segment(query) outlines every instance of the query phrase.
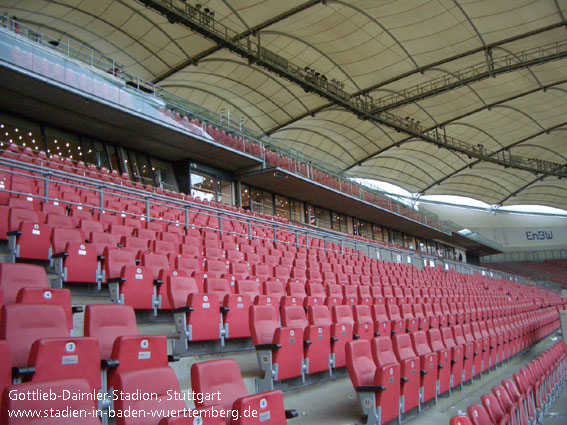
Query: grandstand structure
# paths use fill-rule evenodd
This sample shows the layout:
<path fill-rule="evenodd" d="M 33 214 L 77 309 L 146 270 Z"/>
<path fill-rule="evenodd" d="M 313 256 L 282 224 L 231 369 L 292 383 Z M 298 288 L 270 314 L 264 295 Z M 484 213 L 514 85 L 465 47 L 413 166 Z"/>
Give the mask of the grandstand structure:
<path fill-rule="evenodd" d="M 502 208 L 523 203 L 565 209 L 567 166 L 563 147 L 567 110 L 565 65 L 567 3 L 561 0 L 479 2 L 295 0 L 291 1 L 169 0 L 38 1 L 16 0 L 0 5 L 0 349 L 0 424 L 204 425 L 365 424 L 536 425 L 562 419 L 567 375 L 567 346 L 559 335 L 560 313 L 567 308 L 564 216 L 546 220 L 508 217 Z M 496 224 L 454 213 L 455 208 L 419 204 L 422 197 L 436 194 L 468 196 L 491 204 Z M 408 199 L 375 188 L 360 179 L 393 182 L 414 194 Z"/>

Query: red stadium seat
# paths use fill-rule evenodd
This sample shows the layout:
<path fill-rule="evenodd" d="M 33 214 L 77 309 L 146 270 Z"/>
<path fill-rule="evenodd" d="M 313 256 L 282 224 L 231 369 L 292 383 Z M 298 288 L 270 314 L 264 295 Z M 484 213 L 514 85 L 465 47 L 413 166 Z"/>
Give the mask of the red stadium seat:
<path fill-rule="evenodd" d="M 102 359 L 109 359 L 111 355 L 113 345 L 115 340 L 120 336 L 139 334 L 134 311 L 132 307 L 112 304 L 92 304 L 86 306 L 84 317 L 84 335 L 87 337 L 94 337 L 98 339 L 99 345 L 100 355 Z"/>
<path fill-rule="evenodd" d="M 0 321 L 0 339 L 6 340 L 9 345 L 12 362 L 12 366 L 26 366 L 27 364 L 32 344 L 37 340 L 41 338 L 50 338 L 69 337 L 69 330 L 64 311 L 60 306 L 56 305 L 22 304 L 10 304 L 2 306 Z"/>
<path fill-rule="evenodd" d="M 301 376 L 303 361 L 303 330 L 298 328 L 290 328 L 280 327 L 277 311 L 275 307 L 257 305 L 250 307 L 250 324 L 252 340 L 257 350 L 261 369 L 264 373 L 264 377 L 256 383 L 259 391 L 273 390 L 273 382 Z"/>
<path fill-rule="evenodd" d="M 402 407 L 404 413 L 418 406 L 420 401 L 420 360 L 416 355 L 412 347 L 411 338 L 409 334 L 397 334 L 392 338 L 393 348 L 401 368 L 401 393 L 403 398 Z"/>

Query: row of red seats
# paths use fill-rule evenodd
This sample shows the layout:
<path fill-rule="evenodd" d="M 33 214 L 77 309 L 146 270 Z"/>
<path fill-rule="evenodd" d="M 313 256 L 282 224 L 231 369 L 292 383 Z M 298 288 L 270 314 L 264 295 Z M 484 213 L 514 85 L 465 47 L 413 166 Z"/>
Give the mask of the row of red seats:
<path fill-rule="evenodd" d="M 154 251 L 169 254 L 179 253 L 200 257 L 223 258 L 232 256 L 231 261 L 247 261 L 249 265 L 264 260 L 274 266 L 278 265 L 294 266 L 294 273 L 299 275 L 295 278 L 304 281 L 310 280 L 314 282 L 321 280 L 328 283 L 373 284 L 386 283 L 383 270 L 388 274 L 388 269 L 381 269 L 373 262 L 366 262 L 358 260 L 346 260 L 336 257 L 334 252 L 326 253 L 327 259 L 322 262 L 320 255 L 316 257 L 297 251 L 264 247 L 259 240 L 255 239 L 250 242 L 247 238 L 240 238 L 229 235 L 220 236 L 217 232 L 206 231 L 202 240 L 198 230 L 192 229 L 182 232 L 181 226 L 168 227 L 166 232 L 153 229 L 110 223 L 106 218 L 116 219 L 116 216 L 100 215 L 99 219 L 105 223 L 103 224 L 89 219 L 83 215 L 84 211 L 77 215 L 65 216 L 51 213 L 47 214 L 46 223 L 38 223 L 41 219 L 32 211 L 16 208 L 10 208 L 6 226 L 11 231 L 19 231 L 13 249 L 20 245 L 18 258 L 49 259 L 49 238 L 52 227 L 67 229 L 78 228 L 83 233 L 75 232 L 73 242 L 80 243 L 86 241 L 94 242 L 97 247 L 97 254 L 101 254 L 105 246 L 114 247 L 118 246 L 117 236 L 122 236 L 122 245 L 127 248 L 133 247 L 142 250 L 148 249 L 150 240 L 154 246 Z M 389 276 L 387 281 L 403 284 L 408 279 L 397 276 Z M 103 234 L 104 224 L 112 235 Z M 195 248 L 186 247 L 184 253 L 182 245 L 195 245 Z M 208 252 L 201 250 L 201 243 L 208 248 Z M 277 255 L 282 255 L 286 260 L 280 259 L 278 264 Z M 153 241 L 158 233 L 161 241 Z M 192 236 L 182 236 L 184 232 Z M 132 219 L 140 225 L 141 221 Z M 24 246 L 18 242 L 24 240 Z M 305 273 L 299 270 L 307 268 Z M 372 278 L 363 274 L 372 274 Z M 261 258 L 259 253 L 266 253 Z M 325 251 L 317 250 L 320 254 Z M 31 251 L 25 248 L 32 247 Z M 401 294 L 391 294 L 397 296 Z"/>
<path fill-rule="evenodd" d="M 4 155 L 11 159 L 19 159 L 24 162 L 46 166 L 54 169 L 73 173 L 79 176 L 84 176 L 109 182 L 141 190 L 148 190 L 154 193 L 167 196 L 173 199 L 188 200 L 197 203 L 204 203 L 219 208 L 244 214 L 288 224 L 288 220 L 268 214 L 251 213 L 240 208 L 228 206 L 214 202 L 205 201 L 172 191 L 155 188 L 146 188 L 139 183 L 132 183 L 124 173 L 119 179 L 118 174 L 114 171 L 109 174 L 109 170 L 102 168 L 99 176 L 96 167 L 79 162 L 75 165 L 71 159 L 62 160 L 54 154 L 52 162 L 44 153 L 35 153 L 28 148 L 22 153 L 15 144 L 11 144 Z M 98 201 L 92 197 L 92 190 L 86 185 L 85 190 L 85 196 L 89 198 L 87 204 L 93 207 L 98 207 Z M 104 206 L 120 212 L 121 205 L 119 201 L 115 200 L 110 201 L 106 200 Z M 358 236 L 345 234 L 346 237 L 368 243 L 388 246 L 389 244 L 381 243 L 363 238 Z M 215 226 L 216 217 L 211 217 L 208 221 L 199 216 L 200 221 L 199 225 Z M 282 239 L 288 242 L 295 242 L 295 235 L 287 233 Z M 323 240 L 316 239 L 310 242 L 310 245 L 323 248 Z M 52 182 L 50 188 L 51 197 L 57 196 L 57 189 Z M 44 195 L 41 181 L 37 186 L 36 191 L 37 195 Z M 265 230 L 263 236 L 271 237 L 270 231 Z M 304 236 L 299 236 L 300 242 L 305 243 Z M 66 181 L 56 177 L 54 181 Z M 355 252 L 350 247 L 347 251 Z M 23 194 L 29 192 L 19 191 Z M 61 186 L 67 188 L 71 186 Z"/>
<path fill-rule="evenodd" d="M 554 308 L 511 316 L 508 320 L 500 320 L 483 327 L 484 322 L 450 328 L 432 329 L 406 334 L 397 334 L 392 337 L 381 336 L 366 340 L 362 339 L 349 342 L 346 347 L 347 367 L 357 395 L 362 414 L 366 417 L 368 424 L 381 425 L 403 414 L 429 400 L 491 368 L 525 349 L 557 329 L 559 322 L 557 312 Z"/>
<path fill-rule="evenodd" d="M 484 322 L 477 325 L 476 321 L 499 320 L 509 314 L 529 311 L 540 306 L 532 303 L 519 304 L 512 307 L 502 297 L 482 298 L 478 295 L 469 294 L 473 302 L 465 301 L 464 295 L 449 294 L 460 304 L 443 302 L 431 304 L 384 304 L 384 298 L 372 298 L 373 302 L 383 302 L 379 304 L 368 305 L 354 295 L 351 299 L 332 296 L 330 284 L 326 295 L 321 284 L 288 284 L 286 289 L 282 282 L 268 280 L 263 283 L 261 292 L 258 282 L 251 280 L 230 280 L 201 272 L 200 280 L 196 280 L 194 271 L 185 268 L 181 260 L 194 263 L 187 267 L 198 267 L 192 259 L 176 258 L 175 269 L 170 269 L 165 256 L 147 253 L 142 256 L 142 265 L 136 265 L 134 253 L 118 250 L 106 250 L 105 255 L 105 273 L 114 301 L 142 309 L 158 308 L 172 311 L 181 316 L 177 321 L 180 341 L 186 347 L 188 341 L 219 340 L 251 337 L 248 312 L 251 305 L 275 306 L 316 307 L 320 306 L 335 318 L 341 317 L 340 322 L 349 324 L 354 328 L 365 327 L 375 334 L 387 335 L 457 325 L 471 326 L 474 331 L 492 332 L 492 321 L 488 330 Z M 68 290 L 48 288 L 44 269 L 38 266 L 18 264 L 2 264 L 0 268 L 0 294 L 4 293 L 5 304 L 13 302 L 17 299 L 56 302 L 61 300 L 69 305 L 70 294 Z M 346 295 L 355 286 L 343 286 Z M 497 354 L 493 352 L 491 363 L 495 363 Z M 220 262 L 221 271 L 226 271 L 224 262 Z M 84 268 L 75 270 L 77 274 L 86 272 Z M 65 309 L 71 318 L 70 305 Z M 70 276 L 70 269 L 66 269 L 66 276 Z M 163 262 L 150 262 L 161 258 Z M 438 300 L 423 298 L 428 302 Z M 370 286 L 358 286 L 359 290 Z"/>
<path fill-rule="evenodd" d="M 467 410 L 468 416 L 456 416 L 450 419 L 450 425 L 518 425 L 541 424 L 545 415 L 553 404 L 567 380 L 567 346 L 561 341 L 556 344 L 517 372 L 513 374 L 513 379 L 503 379 L 501 385 L 492 387 L 492 392 L 481 396 L 481 404 L 470 405 Z"/>
<path fill-rule="evenodd" d="M 83 183 L 60 176 L 51 177 L 50 190 L 58 191 L 64 188 L 69 192 L 70 184 L 79 185 L 87 194 L 94 189 L 93 183 L 100 180 L 122 186 L 132 188 L 138 191 L 129 195 L 135 199 L 143 200 L 143 194 L 149 192 L 171 198 L 173 200 L 190 201 L 196 204 L 203 204 L 222 209 L 282 223 L 288 223 L 288 220 L 269 214 L 250 213 L 241 208 L 228 206 L 221 203 L 201 200 L 192 196 L 170 190 L 157 187 L 144 186 L 138 182 L 132 182 L 126 173 L 119 175 L 116 170 L 109 171 L 105 166 L 99 170 L 94 164 L 86 164 L 82 161 L 75 162 L 69 158 L 62 159 L 57 155 L 48 156 L 44 151 L 34 151 L 28 147 L 21 150 L 16 144 L 12 143 L 0 154 L 4 158 L 20 161 L 26 165 L 30 165 L 48 168 L 56 171 L 60 171 L 80 177 L 86 177 L 92 179 Z M 26 193 L 34 193 L 43 197 L 43 178 L 37 180 L 38 172 L 43 171 L 40 167 L 36 172 L 14 167 L 13 171 L 19 174 L 9 175 L 2 177 L 8 182 L 17 175 L 16 181 L 20 181 L 27 173 L 30 177 L 37 176 L 27 191 L 25 185 L 21 186 L 17 185 L 11 190 L 15 192 Z M 92 198 L 90 205 L 100 207 L 99 203 Z M 10 171 L 11 167 L 3 166 L 6 171 Z M 106 193 L 113 193 L 111 187 Z M 61 185 L 55 186 L 58 181 Z M 6 191 L 11 188 L 5 187 Z M 29 177 L 26 183 L 30 182 Z M 119 198 L 112 201 L 119 201 Z M 24 190 L 14 190 L 19 188 Z"/>
<path fill-rule="evenodd" d="M 344 336 L 349 336 L 339 344 L 333 344 L 333 367 L 344 367 L 344 343 L 360 335 L 366 340 L 376 335 L 393 335 L 448 326 L 463 326 L 464 336 L 470 343 L 471 332 L 496 338 L 495 330 L 505 325 L 506 319 L 499 319 L 488 309 L 471 309 L 462 314 L 456 309 L 456 314 L 436 315 L 429 305 L 403 306 L 401 315 L 397 305 L 326 305 L 319 305 L 315 297 L 305 297 L 310 303 L 301 302 L 299 297 L 284 295 L 279 302 L 277 296 L 259 294 L 257 283 L 252 281 L 236 281 L 235 293 L 231 293 L 228 281 L 221 279 L 207 279 L 201 290 L 193 279 L 173 271 L 166 276 L 166 284 L 159 287 L 162 298 L 161 309 L 184 309 L 183 330 L 180 334 L 181 339 L 193 341 L 251 337 L 248 313 L 251 305 L 270 308 L 278 312 L 277 308 L 281 303 L 283 311 L 295 311 L 295 315 L 322 319 L 326 317 L 325 323 L 330 324 L 329 319 L 332 315 L 332 323 L 341 328 Z M 0 269 L 0 288 L 7 304 L 15 301 L 28 302 L 56 303 L 64 307 L 71 327 L 72 323 L 69 291 L 64 289 L 48 289 L 44 269 L 38 266 L 18 264 L 1 264 Z M 485 365 L 495 364 L 499 358 L 504 358 L 503 349 L 490 351 L 483 360 Z M 147 280 L 142 271 L 138 276 L 142 279 L 131 279 L 137 283 L 146 280 L 151 288 L 153 274 Z M 132 295 L 138 298 L 144 294 L 139 287 L 133 287 Z M 495 305 L 493 310 L 505 312 L 503 305 Z M 287 325 L 287 313 L 282 315 L 282 324 Z M 131 265 L 133 275 L 141 268 Z M 156 293 L 152 290 L 147 298 L 153 299 Z M 476 320 L 488 320 L 488 328 L 484 321 L 477 324 Z M 303 306 L 307 306 L 309 315 L 305 315 Z M 158 277 L 165 278 L 162 269 Z M 279 326 L 278 314 L 274 325 Z M 482 370 L 479 362 L 476 370 Z M 525 309 L 529 312 L 529 305 L 525 305 Z M 125 272 L 124 277 L 131 273 Z"/>
<path fill-rule="evenodd" d="M 244 411 L 250 407 L 259 413 L 270 412 L 268 424 L 283 424 L 286 417 L 295 417 L 295 412 L 283 410 L 283 394 L 277 391 L 249 396 L 235 361 L 229 359 L 192 365 L 192 391 L 211 393 L 221 391 L 220 398 L 211 403 L 196 401 L 196 411 L 190 413 L 186 407 L 176 375 L 167 363 L 176 360 L 167 354 L 166 336 L 139 336 L 133 310 L 125 306 L 105 305 L 88 305 L 85 314 L 85 337 L 73 338 L 68 335 L 63 311 L 58 305 L 13 304 L 2 306 L 0 332 L 0 351 L 3 360 L 0 370 L 0 391 L 2 395 L 0 409 L 3 424 L 12 425 L 24 423 L 14 418 L 13 411 L 50 411 L 68 408 L 88 411 L 87 417 L 64 419 L 41 419 L 36 423 L 81 424 L 100 424 L 99 419 L 91 414 L 96 408 L 104 423 L 108 422 L 109 409 L 116 413 L 116 425 L 177 425 L 195 423 L 192 418 L 196 415 L 200 416 L 203 424 L 220 425 L 225 423 L 224 416 L 206 410 L 235 410 L 240 414 L 229 423 L 245 425 L 256 423 L 257 418 L 245 418 Z M 55 393 L 59 399 L 13 397 L 15 394 L 31 394 L 27 391 Z M 63 390 L 81 397 L 62 401 Z M 161 412 L 177 412 L 174 417 L 167 419 Z M 93 392 L 97 394 L 96 401 L 83 395 Z M 133 396 L 140 393 L 152 395 L 151 399 Z M 119 415 L 130 410 L 138 411 L 137 415 Z"/>
<path fill-rule="evenodd" d="M 561 285 L 565 285 L 567 274 L 567 260 L 546 260 L 544 261 L 515 261 L 488 263 L 486 266 L 497 270 L 528 277 L 535 280 L 542 281 L 550 281 Z"/>

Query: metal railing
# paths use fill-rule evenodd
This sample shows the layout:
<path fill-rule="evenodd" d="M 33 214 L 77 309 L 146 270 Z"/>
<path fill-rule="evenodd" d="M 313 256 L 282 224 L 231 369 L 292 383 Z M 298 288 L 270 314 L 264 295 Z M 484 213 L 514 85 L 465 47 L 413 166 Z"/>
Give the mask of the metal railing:
<path fill-rule="evenodd" d="M 432 262 L 432 266 L 442 265 L 446 269 L 452 269 L 466 274 L 483 273 L 488 277 L 524 282 L 524 278 L 500 271 L 496 271 L 424 253 L 396 248 L 331 230 L 315 228 L 311 226 L 280 222 L 270 218 L 233 211 L 222 207 L 195 201 L 192 197 L 180 199 L 158 193 L 127 186 L 125 181 L 118 179 L 119 183 L 106 182 L 99 179 L 51 168 L 47 162 L 37 165 L 22 162 L 18 160 L 0 157 L 1 172 L 14 176 L 20 176 L 40 182 L 43 188 L 43 194 L 36 194 L 13 191 L 0 185 L 0 191 L 12 195 L 50 203 L 56 202 L 69 206 L 79 206 L 103 213 L 114 213 L 124 217 L 136 218 L 150 222 L 160 222 L 191 229 L 208 230 L 247 238 L 251 240 L 258 239 L 274 244 L 291 245 L 302 248 L 332 251 L 342 254 L 349 252 L 356 256 L 365 255 L 371 258 L 420 266 L 422 261 Z M 98 195 L 98 205 L 88 205 L 58 198 L 50 194 L 50 187 L 54 184 L 90 191 Z M 104 205 L 109 198 L 123 200 L 144 205 L 144 212 L 140 214 L 126 210 L 118 210 Z M 153 207 L 165 207 L 179 212 L 181 218 L 176 221 L 153 215 Z M 313 246 L 313 239 L 323 241 L 323 247 Z M 280 239 L 282 233 L 292 237 L 294 241 Z M 200 225 L 196 216 L 207 217 L 207 225 L 200 219 Z M 239 224 L 245 231 L 235 231 L 234 224 Z M 227 230 L 227 225 L 230 220 L 233 230 Z M 332 249 L 331 242 L 337 245 L 339 249 Z M 214 227 L 209 222 L 212 218 L 214 222 Z"/>

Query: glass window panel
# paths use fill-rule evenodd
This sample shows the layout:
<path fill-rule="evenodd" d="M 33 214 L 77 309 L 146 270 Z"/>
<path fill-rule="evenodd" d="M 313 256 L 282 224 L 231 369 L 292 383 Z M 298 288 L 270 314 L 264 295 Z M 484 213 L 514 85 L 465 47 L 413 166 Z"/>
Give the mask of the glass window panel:
<path fill-rule="evenodd" d="M 290 202 L 291 220 L 299 222 L 305 222 L 303 210 L 304 208 L 303 202 L 295 200 L 290 200 Z"/>
<path fill-rule="evenodd" d="M 404 241 L 402 233 L 398 231 L 392 231 L 392 243 L 397 246 L 399 247 L 403 247 Z"/>
<path fill-rule="evenodd" d="M 314 208 L 313 206 L 309 205 L 306 210 L 305 214 L 306 218 L 306 222 L 311 225 L 316 225 L 316 219 L 315 215 Z"/>
<path fill-rule="evenodd" d="M 415 249 L 415 241 L 413 236 L 406 234 L 403 235 L 404 239 L 404 247 L 410 249 Z"/>
<path fill-rule="evenodd" d="M 316 220 L 316 225 L 323 228 L 330 229 L 331 228 L 330 215 L 330 211 L 322 208 L 316 207 L 314 209 L 314 213 Z"/>
<path fill-rule="evenodd" d="M 332 230 L 336 231 L 340 231 L 341 229 L 341 225 L 340 214 L 333 212 L 332 215 Z"/>
<path fill-rule="evenodd" d="M 87 164 L 93 164 L 97 166 L 99 165 L 99 161 L 97 159 L 97 152 L 93 148 L 93 140 L 86 138 L 82 138 L 82 152 L 81 159 Z"/>
<path fill-rule="evenodd" d="M 427 252 L 430 254 L 436 254 L 436 250 L 434 242 L 428 241 L 426 243 L 427 248 Z"/>
<path fill-rule="evenodd" d="M 152 170 L 157 180 L 161 184 L 163 188 L 177 191 L 178 187 L 173 170 L 172 164 L 159 160 L 155 158 L 150 158 Z"/>
<path fill-rule="evenodd" d="M 220 181 L 219 202 L 220 202 L 226 205 L 233 205 L 232 194 L 232 182 L 226 181 Z"/>
<path fill-rule="evenodd" d="M 381 226 L 374 224 L 372 225 L 373 229 L 373 232 L 374 240 L 381 242 L 384 242 L 384 236 L 383 229 Z"/>
<path fill-rule="evenodd" d="M 285 197 L 279 195 L 275 195 L 275 214 L 279 217 L 286 219 L 290 219 L 290 209 L 289 200 Z"/>
<path fill-rule="evenodd" d="M 347 216 L 347 223 L 346 229 L 342 230 L 342 231 L 346 233 L 353 234 L 354 230 L 353 219 L 351 216 Z M 341 227 L 342 229 L 342 226 Z"/>
<path fill-rule="evenodd" d="M 131 161 L 131 166 L 134 173 L 135 180 L 139 181 L 145 185 L 155 185 L 154 179 L 152 174 L 151 165 L 146 155 L 136 152 L 129 152 L 128 156 Z"/>
<path fill-rule="evenodd" d="M 251 208 L 250 199 L 250 189 L 248 185 L 241 184 L 241 207 L 245 209 L 249 209 Z"/>
<path fill-rule="evenodd" d="M 195 173 L 191 173 L 191 181 L 192 189 L 191 194 L 195 197 L 197 197 L 211 201 L 215 201 L 215 193 L 216 179 L 213 177 L 199 174 Z"/>
<path fill-rule="evenodd" d="M 371 239 L 372 239 L 372 228 L 370 223 L 360 220 L 359 223 L 359 235 L 366 238 Z"/>
<path fill-rule="evenodd" d="M 266 214 L 274 214 L 274 202 L 273 193 L 267 191 L 263 191 L 264 195 L 263 204 L 264 208 L 263 212 Z"/>
<path fill-rule="evenodd" d="M 251 205 L 252 211 L 260 213 L 263 213 L 263 195 L 262 190 L 253 188 L 252 188 L 250 190 L 250 195 Z"/>
<path fill-rule="evenodd" d="M 110 162 L 110 169 L 114 169 L 121 173 L 120 160 L 116 147 L 109 145 L 107 147 L 108 150 L 108 154 Z M 131 173 L 129 169 L 129 174 L 131 177 Z"/>
<path fill-rule="evenodd" d="M 80 160 L 82 152 L 82 148 L 78 137 L 69 133 L 50 128 L 45 128 L 46 139 L 48 152 L 51 155 L 57 155 L 63 158 L 69 158 L 76 161 Z"/>
<path fill-rule="evenodd" d="M 44 149 L 43 139 L 41 134 L 41 130 L 39 125 L 6 115 L 0 114 L 0 148 L 4 148 L 8 143 L 14 143 L 21 147 L 31 147 L 32 150 L 37 151 Z"/>
<path fill-rule="evenodd" d="M 92 145 L 93 153 L 97 154 L 96 155 L 96 162 L 93 163 L 97 165 L 97 166 L 102 167 L 110 168 L 109 158 L 106 151 L 105 146 L 100 142 L 94 141 Z"/>

